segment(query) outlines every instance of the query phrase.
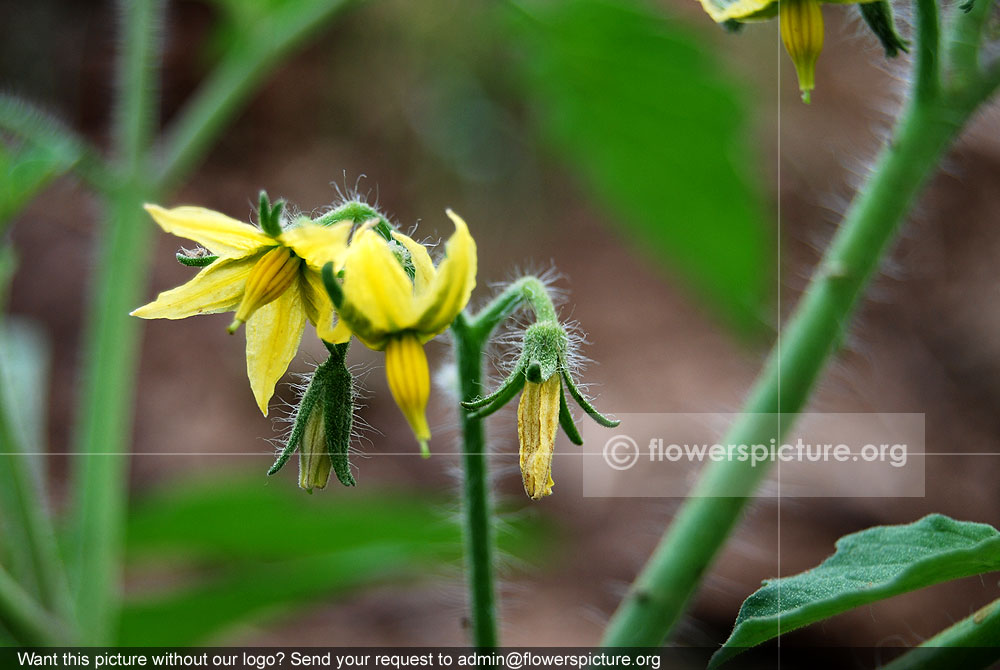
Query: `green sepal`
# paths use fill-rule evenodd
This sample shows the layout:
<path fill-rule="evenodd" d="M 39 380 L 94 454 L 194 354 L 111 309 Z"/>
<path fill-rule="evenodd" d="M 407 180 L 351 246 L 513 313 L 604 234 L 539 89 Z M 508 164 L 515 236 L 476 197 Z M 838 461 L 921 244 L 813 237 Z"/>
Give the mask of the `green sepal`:
<path fill-rule="evenodd" d="M 325 432 L 328 450 L 337 479 L 345 486 L 355 486 L 356 482 L 350 470 L 349 455 L 349 448 L 353 422 L 353 378 L 345 363 L 349 342 L 326 346 L 331 352 L 330 358 L 323 365 L 328 367 L 326 374 L 325 394 L 322 400 L 325 404 Z"/>
<path fill-rule="evenodd" d="M 272 476 L 282 469 L 282 468 L 299 447 L 308 419 L 320 398 L 322 381 L 314 374 L 305 392 L 300 400 L 292 430 L 284 447 L 266 474 Z"/>
<path fill-rule="evenodd" d="M 315 224 L 327 226 L 344 221 L 350 221 L 356 224 L 362 223 L 374 219 L 378 219 L 380 224 L 376 226 L 377 231 L 380 226 L 388 228 L 391 233 L 391 227 L 383 215 L 371 206 L 359 200 L 351 200 L 313 220 Z M 380 234 L 388 240 L 392 237 L 379 230 Z"/>
<path fill-rule="evenodd" d="M 537 383 L 543 383 L 559 370 L 560 362 L 566 355 L 568 338 L 563 328 L 556 321 L 540 321 L 533 324 L 526 329 L 523 341 L 522 357 L 525 361 L 525 377 L 528 382 Z"/>
<path fill-rule="evenodd" d="M 525 360 L 523 356 L 518 362 L 514 369 L 494 392 L 477 400 L 462 402 L 462 407 L 471 411 L 470 418 L 483 418 L 499 410 L 517 395 L 525 385 Z"/>
<path fill-rule="evenodd" d="M 205 267 L 209 265 L 213 262 L 218 259 L 217 255 L 190 256 L 178 251 L 175 257 L 180 264 L 191 267 Z"/>
<path fill-rule="evenodd" d="M 740 34 L 745 26 L 744 23 L 735 19 L 728 19 L 719 24 L 727 33 L 734 34 Z"/>
<path fill-rule="evenodd" d="M 281 215 L 285 205 L 285 201 L 280 199 L 272 205 L 266 192 L 262 190 L 259 196 L 259 202 L 258 219 L 261 229 L 268 235 L 275 238 L 279 236 L 282 232 L 282 228 L 280 223 Z"/>
<path fill-rule="evenodd" d="M 560 388 L 560 399 L 559 422 L 568 438 L 573 444 L 579 445 L 583 445 L 583 439 L 576 426 L 567 404 L 564 390 Z"/>
<path fill-rule="evenodd" d="M 901 51 L 907 54 L 909 45 L 898 33 L 895 27 L 891 7 L 887 0 L 879 0 L 858 5 L 862 16 L 868 26 L 879 40 L 888 58 L 895 58 Z"/>
<path fill-rule="evenodd" d="M 332 262 L 327 262 L 321 270 L 321 277 L 325 288 L 335 307 L 339 310 L 343 305 L 344 299 L 343 290 L 334 273 L 334 266 Z"/>
<path fill-rule="evenodd" d="M 610 428 L 617 427 L 621 421 L 611 419 L 598 412 L 584 396 L 577 387 L 568 371 L 564 366 L 561 371 L 564 384 L 577 404 L 595 421 L 600 425 Z"/>

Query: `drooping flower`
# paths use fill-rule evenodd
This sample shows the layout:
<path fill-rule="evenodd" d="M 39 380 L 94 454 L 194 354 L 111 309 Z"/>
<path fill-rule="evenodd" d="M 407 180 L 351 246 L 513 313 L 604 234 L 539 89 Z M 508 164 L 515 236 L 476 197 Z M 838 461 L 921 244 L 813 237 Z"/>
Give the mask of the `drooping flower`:
<path fill-rule="evenodd" d="M 546 319 L 534 323 L 525 330 L 521 355 L 511 372 L 495 391 L 481 398 L 460 403 L 475 418 L 483 418 L 497 411 L 521 391 L 517 415 L 519 446 L 519 459 L 525 493 L 535 501 L 552 494 L 553 489 L 552 466 L 556 436 L 560 426 L 573 444 L 582 445 L 583 441 L 566 401 L 566 392 L 597 423 L 606 427 L 616 427 L 620 422 L 598 412 L 579 389 L 570 371 L 569 337 L 564 327 L 555 320 Z"/>
<path fill-rule="evenodd" d="M 143 318 L 180 319 L 195 315 L 235 311 L 235 317 L 228 330 L 232 333 L 246 323 L 247 372 L 253 393 L 261 411 L 266 416 L 275 385 L 284 373 L 297 350 L 307 320 L 314 324 L 321 339 L 331 342 L 334 328 L 334 309 L 320 276 L 322 266 L 330 261 L 338 267 L 343 261 L 352 224 L 348 221 L 323 227 L 303 218 L 283 228 L 279 222 L 281 203 L 272 208 L 262 193 L 261 204 L 261 229 L 207 209 L 187 206 L 167 209 L 152 204 L 145 207 L 162 229 L 169 233 L 192 240 L 206 248 L 214 257 L 196 276 L 182 286 L 160 293 L 156 300 L 135 310 L 130 314 Z"/>
<path fill-rule="evenodd" d="M 704 9 L 716 23 L 730 25 L 761 21 L 779 16 L 782 41 L 796 68 L 803 101 L 809 103 L 815 84 L 815 66 L 823 46 L 824 30 L 821 2 L 836 4 L 879 4 L 870 0 L 700 0 Z M 891 13 L 884 30 L 895 36 L 895 29 L 891 26 Z M 877 34 L 885 45 L 887 38 L 876 29 Z M 905 44 L 900 39 L 899 43 L 905 51 Z"/>
<path fill-rule="evenodd" d="M 332 342 L 345 343 L 353 335 L 372 350 L 385 350 L 387 380 L 393 397 L 409 424 L 425 456 L 429 454 L 427 443 L 431 436 L 425 413 L 430 391 L 430 377 L 423 345 L 448 327 L 467 304 L 475 284 L 477 265 L 476 245 L 465 222 L 449 209 L 448 214 L 455 226 L 455 231 L 445 245 L 445 257 L 436 269 L 426 248 L 409 237 L 394 231 L 383 233 L 373 224 L 362 225 L 354 235 L 344 261 L 342 286 L 328 282 L 328 287 L 340 296 L 336 299 L 339 318 Z"/>
<path fill-rule="evenodd" d="M 519 459 L 524 488 L 529 497 L 536 500 L 551 494 L 554 483 L 551 474 L 555 440 L 559 424 L 562 395 L 561 380 L 559 374 L 555 374 L 542 383 L 526 382 L 523 389 L 518 407 L 517 420 L 519 443 Z"/>

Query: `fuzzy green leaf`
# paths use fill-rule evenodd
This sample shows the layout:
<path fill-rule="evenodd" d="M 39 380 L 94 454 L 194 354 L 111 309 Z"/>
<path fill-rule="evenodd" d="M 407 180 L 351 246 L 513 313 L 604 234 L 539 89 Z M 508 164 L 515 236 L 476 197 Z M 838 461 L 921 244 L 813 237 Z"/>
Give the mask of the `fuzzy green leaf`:
<path fill-rule="evenodd" d="M 1000 570 L 1000 532 L 986 524 L 956 521 L 943 515 L 931 515 L 909 525 L 875 527 L 843 537 L 836 543 L 836 553 L 814 569 L 790 577 L 769 580 L 743 603 L 732 634 L 721 649 L 714 655 L 709 667 L 716 668 L 742 651 L 793 630 L 863 605 L 942 582 Z"/>
<path fill-rule="evenodd" d="M 773 231 L 765 219 L 758 180 L 762 161 L 748 149 L 746 122 L 750 113 L 735 80 L 685 24 L 666 15 L 666 8 L 633 0 L 569 0 L 562 2 L 519 0 L 512 3 L 514 50 L 540 132 L 566 166 L 581 177 L 584 192 L 591 195 L 634 248 L 689 283 L 734 325 L 746 331 L 759 327 L 769 299 L 774 258 Z"/>

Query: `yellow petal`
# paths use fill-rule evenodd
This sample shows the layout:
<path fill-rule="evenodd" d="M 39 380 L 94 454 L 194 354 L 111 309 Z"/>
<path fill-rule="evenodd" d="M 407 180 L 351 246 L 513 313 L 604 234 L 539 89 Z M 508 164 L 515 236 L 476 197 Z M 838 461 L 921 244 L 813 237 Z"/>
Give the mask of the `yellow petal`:
<path fill-rule="evenodd" d="M 257 260 L 247 280 L 243 297 L 235 315 L 234 321 L 229 327 L 229 332 L 233 333 L 241 324 L 247 321 L 254 312 L 285 294 L 300 275 L 302 260 L 287 247 L 279 246 L 271 248 Z"/>
<path fill-rule="evenodd" d="M 436 272 L 426 248 L 409 237 L 393 231 L 392 236 L 398 242 L 408 251 L 414 266 L 414 293 L 417 297 L 426 292 L 432 282 Z"/>
<path fill-rule="evenodd" d="M 525 491 L 532 499 L 537 500 L 551 494 L 554 483 L 551 477 L 552 462 L 559 414 L 561 387 L 560 376 L 556 373 L 543 383 L 526 382 L 518 407 L 518 432 L 520 447 L 520 463 Z"/>
<path fill-rule="evenodd" d="M 388 384 L 394 399 L 407 420 L 425 455 L 429 455 L 427 443 L 431 436 L 425 415 L 430 389 L 429 369 L 423 346 L 412 333 L 398 337 L 392 338 L 386 347 L 386 372 Z"/>
<path fill-rule="evenodd" d="M 305 326 L 306 316 L 297 285 L 293 285 L 278 298 L 257 310 L 246 323 L 246 347 L 247 371 L 251 387 L 260 409 L 266 417 L 268 411 L 268 404 L 277 382 L 283 375 L 296 352 Z"/>
<path fill-rule="evenodd" d="M 334 343 L 335 339 L 335 315 L 333 303 L 325 289 L 319 272 L 307 268 L 303 271 L 300 288 L 306 315 L 310 322 L 314 324 L 319 338 L 327 342 Z M 350 335 L 348 330 L 348 340 Z"/>
<path fill-rule="evenodd" d="M 164 231 L 194 241 L 220 257 L 236 258 L 248 255 L 263 246 L 272 246 L 276 244 L 274 240 L 250 224 L 241 222 L 220 213 L 200 207 L 184 206 L 171 209 L 166 209 L 156 205 L 148 204 L 144 207 Z"/>
<path fill-rule="evenodd" d="M 350 340 L 353 334 L 349 327 L 343 319 L 337 321 L 330 339 L 328 341 L 334 344 L 342 344 Z M 370 348 L 378 350 L 380 347 L 368 345 Z"/>
<path fill-rule="evenodd" d="M 464 220 L 450 210 L 446 211 L 457 229 L 445 245 L 446 258 L 440 263 L 432 283 L 419 299 L 418 311 L 420 315 L 415 329 L 422 334 L 423 339 L 428 339 L 446 329 L 467 304 L 475 285 L 477 268 L 477 256 L 476 245 Z"/>
<path fill-rule="evenodd" d="M 179 319 L 199 314 L 209 314 L 235 310 L 243 295 L 247 279 L 257 259 L 256 255 L 238 259 L 219 259 L 203 269 L 192 279 L 179 287 L 160 293 L 156 300 L 133 311 L 130 315 L 148 319 L 156 318 Z"/>
<path fill-rule="evenodd" d="M 303 222 L 283 231 L 279 239 L 281 243 L 289 247 L 311 267 L 316 270 L 320 270 L 327 262 L 333 262 L 336 268 L 340 269 L 347 247 L 347 242 L 352 226 L 352 222 L 346 221 L 328 226 L 324 226 L 308 222 Z"/>
<path fill-rule="evenodd" d="M 385 334 L 410 329 L 415 321 L 415 305 L 412 282 L 383 238 L 371 230 L 361 230 L 352 242 L 345 262 L 343 290 L 346 308 L 339 310 L 340 318 L 363 340 L 372 341 L 384 339 Z"/>

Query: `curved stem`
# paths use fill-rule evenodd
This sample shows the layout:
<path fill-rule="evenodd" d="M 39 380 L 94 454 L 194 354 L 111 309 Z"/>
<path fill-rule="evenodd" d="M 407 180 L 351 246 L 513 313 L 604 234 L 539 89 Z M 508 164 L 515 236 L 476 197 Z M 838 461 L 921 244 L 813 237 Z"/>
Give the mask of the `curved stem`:
<path fill-rule="evenodd" d="M 859 299 L 903 219 L 956 133 L 977 107 L 938 96 L 937 55 L 938 27 L 934 0 L 918 0 L 919 25 L 916 90 L 890 144 L 885 147 L 870 180 L 854 203 L 754 386 L 740 418 L 724 440 L 730 444 L 767 444 L 772 437 L 779 441 L 807 401 L 812 388 L 841 339 Z M 609 624 L 603 643 L 610 646 L 653 646 L 661 643 L 683 612 L 696 587 L 729 534 L 766 470 L 737 461 L 721 461 L 707 466 L 690 498 L 686 501 Z"/>
<path fill-rule="evenodd" d="M 472 641 L 478 648 L 497 647 L 496 604 L 494 580 L 494 532 L 488 479 L 486 446 L 483 420 L 460 409 L 463 443 L 463 509 L 466 564 L 470 598 Z M 483 348 L 486 340 L 481 330 L 470 326 L 464 315 L 460 314 L 452 326 L 461 390 L 461 400 L 470 401 L 478 397 L 481 390 Z"/>
<path fill-rule="evenodd" d="M 954 624 L 917 647 L 884 666 L 884 670 L 917 670 L 935 668 L 987 668 L 1000 659 L 1000 647 L 997 643 L 1000 638 L 1000 600 L 996 600 L 968 617 Z"/>

